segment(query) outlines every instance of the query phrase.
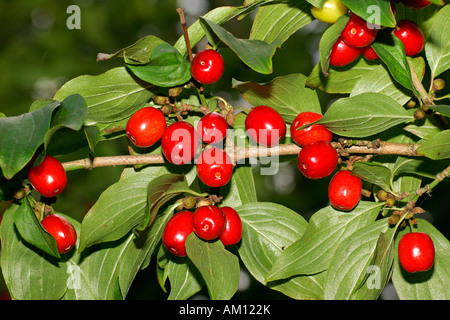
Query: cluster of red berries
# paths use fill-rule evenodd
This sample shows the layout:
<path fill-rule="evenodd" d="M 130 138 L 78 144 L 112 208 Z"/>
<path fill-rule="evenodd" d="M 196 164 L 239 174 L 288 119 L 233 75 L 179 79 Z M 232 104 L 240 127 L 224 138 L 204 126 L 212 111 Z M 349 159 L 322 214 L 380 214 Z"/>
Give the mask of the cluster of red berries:
<path fill-rule="evenodd" d="M 34 189 L 44 197 L 54 197 L 62 192 L 65 188 L 67 184 L 67 175 L 61 163 L 54 157 L 47 155 L 39 165 L 30 167 L 28 170 L 28 178 Z M 41 223 L 44 229 L 55 238 L 57 244 L 58 252 L 61 254 L 68 252 L 74 247 L 77 239 L 77 235 L 74 227 L 66 218 L 58 214 L 49 214 L 42 219 Z"/>
<path fill-rule="evenodd" d="M 370 25 L 360 17 L 353 13 L 351 13 L 350 19 L 342 31 L 340 36 L 333 46 L 330 55 L 330 65 L 338 67 L 348 65 L 354 61 L 362 54 L 366 59 L 372 61 L 380 58 L 371 45 L 376 39 L 378 32 L 377 26 Z M 413 56 L 421 52 L 425 43 L 425 38 L 423 33 L 415 22 L 408 20 L 400 20 L 393 30 L 393 34 L 400 39 L 404 46 L 406 55 Z M 395 7 L 391 1 L 391 7 L 395 15 Z"/>
<path fill-rule="evenodd" d="M 186 256 L 186 245 L 185 247 L 186 238 L 193 232 L 201 239 L 207 241 L 220 240 L 224 246 L 228 246 L 236 244 L 241 240 L 242 232 L 242 222 L 238 213 L 232 208 L 227 206 L 219 208 L 213 205 L 204 205 L 197 208 L 194 212 L 186 210 L 181 211 L 172 216 L 165 226 L 162 237 L 162 244 L 173 254 L 180 257 Z"/>
<path fill-rule="evenodd" d="M 303 129 L 297 129 L 303 126 L 308 125 L 322 118 L 322 115 L 314 112 L 302 112 L 295 117 L 290 129 L 292 139 L 302 148 L 298 156 L 298 167 L 305 177 L 312 179 L 320 179 L 328 176 L 336 169 L 338 162 L 338 155 L 336 149 L 330 144 L 334 134 L 324 126 L 319 124 L 313 124 Z M 362 190 L 362 184 L 360 179 L 347 170 L 341 170 L 336 173 L 329 182 L 328 195 L 330 203 L 335 209 L 348 211 L 354 208 L 359 202 Z"/>

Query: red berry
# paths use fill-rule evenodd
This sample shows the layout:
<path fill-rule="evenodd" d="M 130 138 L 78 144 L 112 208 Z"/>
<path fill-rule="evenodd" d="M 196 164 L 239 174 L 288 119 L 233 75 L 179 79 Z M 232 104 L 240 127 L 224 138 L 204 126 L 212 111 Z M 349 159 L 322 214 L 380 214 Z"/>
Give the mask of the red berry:
<path fill-rule="evenodd" d="M 371 61 L 379 59 L 379 57 L 378 55 L 373 48 L 369 45 L 369 46 L 363 48 L 363 52 L 362 53 L 363 55 L 366 59 Z"/>
<path fill-rule="evenodd" d="M 222 210 L 226 217 L 226 223 L 224 231 L 218 236 L 224 246 L 233 245 L 237 243 L 241 240 L 242 234 L 242 222 L 239 215 L 233 208 L 229 207 L 221 207 L 221 211 Z"/>
<path fill-rule="evenodd" d="M 133 114 L 129 119 L 126 126 L 126 135 L 136 146 L 144 148 L 152 146 L 161 139 L 163 133 L 166 128 L 166 123 L 164 115 L 159 109 L 152 107 L 144 107 Z"/>
<path fill-rule="evenodd" d="M 280 114 L 273 108 L 266 106 L 257 106 L 249 112 L 245 120 L 245 128 L 250 138 L 259 144 L 268 147 L 272 147 L 278 145 L 281 140 L 286 136 L 286 123 Z"/>
<path fill-rule="evenodd" d="M 201 51 L 196 54 L 191 63 L 191 73 L 194 79 L 200 83 L 205 84 L 210 84 L 215 82 L 219 80 L 223 74 L 224 68 L 224 62 L 222 57 L 217 51 L 210 49 Z"/>
<path fill-rule="evenodd" d="M 402 3 L 406 6 L 412 9 L 419 9 L 424 8 L 431 4 L 431 2 L 426 0 L 402 0 Z"/>
<path fill-rule="evenodd" d="M 318 141 L 307 145 L 303 147 L 299 153 L 298 158 L 298 169 L 302 172 L 304 176 L 310 179 L 318 179 L 323 178 L 331 174 L 335 169 L 337 165 L 338 160 L 338 156 L 337 151 L 333 148 L 329 142 L 322 141 Z"/>
<path fill-rule="evenodd" d="M 167 160 L 171 163 L 179 165 L 191 163 L 196 153 L 199 143 L 199 137 L 194 127 L 190 124 L 184 121 L 178 121 L 171 124 L 164 132 L 161 139 L 161 145 L 163 154 Z"/>
<path fill-rule="evenodd" d="M 219 148 L 214 147 L 212 148 L 208 148 L 202 152 L 197 161 L 196 166 L 198 176 L 201 181 L 205 184 L 210 187 L 219 187 L 223 186 L 229 182 L 232 175 L 233 167 L 231 159 L 226 152 Z"/>
<path fill-rule="evenodd" d="M 377 34 L 378 30 L 369 26 L 367 22 L 358 16 L 354 14 L 352 14 L 349 21 L 344 28 L 341 34 L 342 38 L 348 46 L 358 47 L 361 48 L 370 45 L 374 41 Z"/>
<path fill-rule="evenodd" d="M 319 124 L 314 124 L 304 129 L 298 130 L 296 129 L 302 126 L 309 124 L 322 118 L 322 115 L 314 112 L 302 112 L 296 116 L 290 128 L 291 137 L 298 145 L 303 146 L 318 141 L 324 141 L 331 142 L 333 135 L 334 134 L 324 126 Z"/>
<path fill-rule="evenodd" d="M 342 38 L 342 36 L 340 36 L 333 46 L 330 55 L 330 65 L 338 67 L 347 65 L 356 60 L 362 52 L 362 48 L 359 48 L 348 46 Z"/>
<path fill-rule="evenodd" d="M 180 257 L 186 256 L 186 249 L 185 245 L 186 239 L 193 231 L 193 212 L 189 211 L 180 211 L 170 218 L 165 227 L 163 231 L 162 240 L 163 245 L 173 254 Z"/>
<path fill-rule="evenodd" d="M 31 184 L 36 191 L 42 195 L 46 197 L 54 197 L 60 193 L 64 190 L 67 184 L 67 176 L 65 171 L 62 165 L 58 160 L 51 156 L 45 156 L 44 160 L 37 166 L 31 167 L 28 171 L 28 178 Z"/>
<path fill-rule="evenodd" d="M 424 46 L 425 42 L 425 38 L 423 33 L 416 23 L 409 20 L 402 20 L 398 22 L 396 27 L 394 31 L 394 35 L 400 39 L 404 46 L 406 55 L 409 56 L 413 56 L 421 52 Z"/>
<path fill-rule="evenodd" d="M 331 204 L 335 209 L 348 211 L 353 209 L 357 205 L 359 201 L 361 196 L 362 186 L 361 180 L 357 177 L 351 174 L 351 172 L 346 170 L 341 170 L 336 173 L 332 178 L 329 185 L 328 192 L 328 196 Z"/>
<path fill-rule="evenodd" d="M 223 231 L 225 227 L 226 223 L 226 218 L 224 213 L 219 207 L 211 205 L 205 205 L 207 206 L 202 206 L 196 209 L 193 216 L 193 225 L 194 231 L 198 237 L 204 240 L 213 240 L 219 237 L 219 236 Z"/>
<path fill-rule="evenodd" d="M 77 235 L 75 229 L 71 223 L 64 217 L 58 214 L 48 214 L 41 222 L 41 223 L 45 230 L 49 233 L 55 238 L 57 245 L 58 251 L 60 254 L 64 254 L 74 247 L 77 239 Z"/>
<path fill-rule="evenodd" d="M 425 271 L 429 270 L 433 266 L 435 257 L 435 250 L 433 242 L 427 233 L 419 232 L 412 232 L 406 234 L 400 239 L 398 247 L 398 253 L 400 264 L 406 271 L 411 273 Z"/>
<path fill-rule="evenodd" d="M 223 116 L 216 112 L 211 112 L 202 117 L 198 123 L 197 128 L 197 132 L 199 133 L 200 137 L 204 143 L 208 144 L 217 143 L 221 142 L 226 136 L 228 128 L 227 122 Z"/>

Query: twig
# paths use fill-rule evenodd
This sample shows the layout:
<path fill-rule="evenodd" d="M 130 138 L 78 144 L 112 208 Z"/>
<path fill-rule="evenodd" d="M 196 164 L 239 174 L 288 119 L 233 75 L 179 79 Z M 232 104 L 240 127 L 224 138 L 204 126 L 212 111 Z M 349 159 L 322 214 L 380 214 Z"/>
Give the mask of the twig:
<path fill-rule="evenodd" d="M 150 155 L 131 155 L 113 156 L 89 158 L 71 161 L 62 163 L 66 171 L 81 169 L 92 169 L 100 167 L 113 166 L 124 166 L 148 164 L 163 164 L 167 162 L 161 154 L 154 154 Z M 380 145 L 376 147 L 368 147 L 369 143 L 360 143 L 363 145 L 355 145 L 344 147 L 338 142 L 332 142 L 333 147 L 346 153 L 351 154 L 397 155 L 402 156 L 422 157 L 423 155 L 417 153 L 417 148 L 421 145 L 417 144 L 396 143 L 388 142 L 380 142 Z M 270 148 L 259 146 L 242 147 L 232 145 L 227 143 L 227 147 L 226 151 L 235 163 L 241 160 L 250 158 L 267 157 L 290 155 L 295 155 L 299 153 L 302 148 L 295 144 L 284 144 Z"/>
<path fill-rule="evenodd" d="M 192 49 L 190 43 L 187 27 L 184 12 L 184 8 L 177 8 L 177 12 L 179 13 L 180 19 L 182 25 L 184 37 L 186 43 L 187 51 L 188 49 L 189 60 L 192 61 L 193 57 Z"/>

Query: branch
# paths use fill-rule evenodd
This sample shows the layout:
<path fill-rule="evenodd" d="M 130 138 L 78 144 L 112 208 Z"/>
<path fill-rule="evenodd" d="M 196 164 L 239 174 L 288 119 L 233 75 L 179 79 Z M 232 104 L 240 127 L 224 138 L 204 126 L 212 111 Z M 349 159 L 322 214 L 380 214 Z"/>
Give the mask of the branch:
<path fill-rule="evenodd" d="M 164 164 L 166 161 L 162 154 L 150 154 L 148 155 L 131 155 L 113 156 L 89 158 L 71 161 L 63 163 L 63 166 L 66 171 L 81 169 L 92 169 L 100 167 L 113 166 L 123 166 L 149 164 Z M 372 146 L 372 142 L 364 141 L 359 141 L 349 146 L 343 146 L 341 142 L 332 142 L 333 147 L 336 148 L 341 155 L 358 154 L 391 155 L 422 157 L 423 155 L 417 153 L 417 148 L 421 145 L 417 144 L 396 143 L 388 142 L 379 142 L 376 146 Z M 295 155 L 299 153 L 302 148 L 295 144 L 283 144 L 273 148 L 269 148 L 258 146 L 242 147 L 231 145 L 227 143 L 227 152 L 232 159 L 234 164 L 240 160 L 251 158 L 280 156 L 287 155 Z"/>

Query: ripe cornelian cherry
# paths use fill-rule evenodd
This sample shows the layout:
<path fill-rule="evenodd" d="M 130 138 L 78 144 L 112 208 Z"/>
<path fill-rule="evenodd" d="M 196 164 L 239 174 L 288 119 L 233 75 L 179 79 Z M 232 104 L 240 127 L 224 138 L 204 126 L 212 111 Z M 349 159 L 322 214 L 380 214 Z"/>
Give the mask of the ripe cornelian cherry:
<path fill-rule="evenodd" d="M 197 160 L 196 167 L 198 176 L 201 181 L 208 186 L 216 188 L 226 185 L 230 181 L 233 171 L 233 167 L 231 159 L 226 152 L 221 149 L 216 147 L 206 149 L 202 152 Z"/>
<path fill-rule="evenodd" d="M 152 107 L 144 107 L 133 114 L 129 119 L 126 126 L 126 136 L 138 147 L 144 148 L 152 146 L 161 139 L 163 133 L 166 128 L 166 123 L 164 115 L 159 109 Z"/>
<path fill-rule="evenodd" d="M 63 167 L 59 161 L 55 158 L 47 155 L 43 160 L 38 166 L 32 167 L 28 170 L 28 178 L 31 184 L 35 190 L 43 196 L 48 197 L 54 197 L 62 192 L 65 188 L 67 184 L 67 176 L 65 171 Z"/>
<path fill-rule="evenodd" d="M 291 137 L 298 145 L 303 146 L 318 141 L 324 141 L 331 142 L 333 135 L 334 134 L 324 126 L 319 124 L 314 124 L 304 129 L 298 130 L 296 129 L 302 126 L 309 124 L 322 118 L 322 115 L 314 112 L 300 112 L 295 118 L 291 125 L 290 129 Z"/>
<path fill-rule="evenodd" d="M 357 205 L 359 201 L 361 196 L 362 186 L 361 180 L 357 177 L 353 175 L 350 171 L 346 170 L 340 170 L 331 178 L 328 190 L 328 194 L 329 200 L 331 204 L 335 209 L 347 211 L 351 210 Z"/>
<path fill-rule="evenodd" d="M 199 137 L 194 127 L 190 124 L 184 121 L 177 121 L 168 126 L 162 135 L 161 142 L 162 152 L 166 159 L 171 163 L 179 165 L 191 163 L 197 151 L 199 143 Z"/>
<path fill-rule="evenodd" d="M 210 84 L 215 82 L 219 80 L 223 74 L 224 68 L 224 62 L 222 56 L 216 51 L 212 49 L 207 49 L 197 53 L 193 59 L 191 63 L 191 73 L 193 78 L 200 83 L 205 84 Z"/>
<path fill-rule="evenodd" d="M 237 243 L 241 240 L 242 234 L 242 222 L 240 217 L 236 210 L 230 207 L 226 206 L 225 207 L 221 207 L 221 209 L 225 215 L 226 219 L 226 223 L 225 228 L 219 236 L 219 240 L 221 241 L 224 246 L 233 245 Z"/>
<path fill-rule="evenodd" d="M 425 39 L 424 35 L 422 31 L 417 24 L 412 21 L 408 20 L 402 20 L 398 22 L 396 27 L 394 31 L 394 35 L 400 39 L 404 46 L 406 55 L 409 56 L 413 56 L 421 52 L 423 48 L 425 43 Z"/>
<path fill-rule="evenodd" d="M 245 126 L 247 133 L 252 140 L 263 146 L 270 147 L 276 146 L 286 136 L 286 123 L 280 114 L 274 109 L 268 106 L 256 106 L 247 114 L 245 121 Z"/>
<path fill-rule="evenodd" d="M 224 140 L 226 136 L 228 128 L 227 122 L 223 116 L 216 112 L 211 112 L 202 117 L 198 123 L 197 127 L 197 131 L 201 138 L 204 143 L 209 144 L 218 143 Z"/>
<path fill-rule="evenodd" d="M 347 45 L 340 35 L 335 43 L 332 48 L 330 55 L 330 65 L 338 67 L 347 65 L 356 60 L 362 52 L 362 48 L 358 48 Z"/>
<path fill-rule="evenodd" d="M 402 0 L 401 2 L 406 6 L 412 9 L 419 9 L 424 8 L 430 5 L 431 3 L 430 1 L 424 0 Z"/>
<path fill-rule="evenodd" d="M 163 231 L 162 240 L 163 245 L 173 254 L 177 256 L 182 257 L 186 256 L 186 247 L 185 245 L 186 239 L 193 231 L 193 212 L 185 210 L 177 213 L 169 219 Z"/>
<path fill-rule="evenodd" d="M 372 49 L 371 45 L 370 45 L 363 48 L 363 52 L 362 53 L 364 57 L 365 58 L 370 61 L 376 60 L 380 58 L 373 48 Z"/>
<path fill-rule="evenodd" d="M 352 14 L 349 20 L 344 28 L 341 33 L 342 38 L 348 46 L 358 47 L 361 48 L 370 45 L 374 41 L 377 34 L 378 30 L 372 27 L 370 27 L 366 21 L 355 14 Z"/>
<path fill-rule="evenodd" d="M 225 215 L 222 210 L 218 207 L 213 205 L 207 205 L 205 206 L 201 206 L 195 210 L 193 217 L 193 228 L 196 235 L 200 238 L 204 240 L 213 240 L 219 237 L 220 234 L 224 231 L 226 223 L 226 219 Z"/>
<path fill-rule="evenodd" d="M 404 270 L 411 273 L 425 271 L 429 270 L 433 266 L 435 258 L 435 248 L 432 240 L 430 236 L 423 232 L 411 232 L 402 236 L 399 242 L 398 249 L 398 254 L 400 263 Z"/>
<path fill-rule="evenodd" d="M 74 226 L 64 217 L 58 214 L 48 214 L 41 222 L 41 223 L 45 230 L 52 235 L 55 239 L 57 244 L 58 251 L 61 255 L 71 250 L 76 244 L 77 236 Z"/>
<path fill-rule="evenodd" d="M 310 179 L 318 179 L 323 178 L 331 174 L 335 169 L 337 165 L 338 160 L 338 156 L 337 151 L 333 148 L 329 142 L 322 141 L 318 141 L 311 144 L 304 146 L 300 151 L 298 157 L 298 169 L 302 172 L 304 176 Z"/>

